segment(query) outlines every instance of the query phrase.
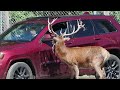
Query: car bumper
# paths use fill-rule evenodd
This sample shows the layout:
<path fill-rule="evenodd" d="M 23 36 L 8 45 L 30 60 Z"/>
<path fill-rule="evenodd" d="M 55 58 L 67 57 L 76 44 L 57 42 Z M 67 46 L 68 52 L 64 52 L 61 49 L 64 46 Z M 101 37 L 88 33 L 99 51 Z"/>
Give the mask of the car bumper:
<path fill-rule="evenodd" d="M 0 79 L 5 79 L 7 71 L 7 67 L 1 62 L 0 63 Z"/>

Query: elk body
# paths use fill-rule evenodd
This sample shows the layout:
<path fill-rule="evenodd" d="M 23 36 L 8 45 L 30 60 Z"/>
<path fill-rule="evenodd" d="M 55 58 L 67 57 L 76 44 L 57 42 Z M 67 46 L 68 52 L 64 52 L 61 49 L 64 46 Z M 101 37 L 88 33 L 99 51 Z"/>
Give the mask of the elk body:
<path fill-rule="evenodd" d="M 110 58 L 110 54 L 107 50 L 102 47 L 98 46 L 94 46 L 78 47 L 68 47 L 65 45 L 65 41 L 70 39 L 71 38 L 67 38 L 63 37 L 66 36 L 71 35 L 76 33 L 82 28 L 84 28 L 84 25 L 82 25 L 82 21 L 77 20 L 78 26 L 77 30 L 76 31 L 74 26 L 73 31 L 73 32 L 69 34 L 66 34 L 66 30 L 64 33 L 60 32 L 62 34 L 60 35 L 59 35 L 53 31 L 54 30 L 50 27 L 52 27 L 52 23 L 57 19 L 54 19 L 50 24 L 49 19 L 48 22 L 48 28 L 50 33 L 54 34 L 53 41 L 55 42 L 54 45 L 55 53 L 59 59 L 67 64 L 71 70 L 71 78 L 76 77 L 74 78 L 78 79 L 80 78 L 79 73 L 79 68 L 81 67 L 90 68 L 94 68 L 96 72 L 100 77 L 100 79 L 104 79 L 106 78 L 105 76 L 105 72 L 103 66 L 103 65 L 105 62 L 106 61 Z"/>

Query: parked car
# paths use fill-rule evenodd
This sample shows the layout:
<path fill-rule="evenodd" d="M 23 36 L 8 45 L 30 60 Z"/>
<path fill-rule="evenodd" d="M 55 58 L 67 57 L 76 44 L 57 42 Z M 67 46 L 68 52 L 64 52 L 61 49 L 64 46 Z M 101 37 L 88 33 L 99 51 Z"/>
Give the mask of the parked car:
<path fill-rule="evenodd" d="M 48 25 L 48 18 L 51 20 L 56 17 L 36 17 L 34 18 L 30 18 L 23 21 L 19 22 L 12 26 L 10 28 L 0 35 L 0 78 L 3 79 L 43 79 L 64 78 L 69 78 L 70 76 L 70 70 L 67 65 L 57 58 L 52 50 L 52 44 L 48 30 L 47 23 Z M 96 15 L 82 14 L 84 15 L 76 16 L 68 16 L 58 17 L 53 26 L 53 30 L 57 33 L 59 34 L 60 30 L 68 28 L 67 33 L 71 32 L 72 30 L 72 26 L 78 27 L 77 26 L 77 21 L 78 19 L 82 20 L 83 24 L 85 24 L 85 30 L 81 30 L 77 33 L 73 35 L 70 36 L 70 40 L 65 42 L 68 47 L 79 46 L 101 46 L 107 49 L 110 53 L 115 55 L 119 58 L 120 58 L 120 26 L 113 16 Z M 109 60 L 105 63 L 104 68 L 105 66 L 106 75 L 108 79 L 112 79 L 117 78 L 115 79 L 120 79 L 120 63 L 119 59 L 113 59 L 115 60 Z M 95 70 L 93 69 L 81 68 L 80 71 L 80 75 L 88 74 L 89 75 L 96 75 Z"/>

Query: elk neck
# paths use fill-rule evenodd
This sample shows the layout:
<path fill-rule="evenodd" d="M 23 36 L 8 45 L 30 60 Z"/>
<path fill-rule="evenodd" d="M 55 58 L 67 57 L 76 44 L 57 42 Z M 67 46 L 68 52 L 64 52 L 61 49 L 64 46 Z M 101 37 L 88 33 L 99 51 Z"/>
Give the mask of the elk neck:
<path fill-rule="evenodd" d="M 55 45 L 55 51 L 58 56 L 63 57 L 64 57 L 65 54 L 66 56 L 67 48 L 64 42 L 65 41 L 60 41 L 62 42 L 57 42 Z"/>

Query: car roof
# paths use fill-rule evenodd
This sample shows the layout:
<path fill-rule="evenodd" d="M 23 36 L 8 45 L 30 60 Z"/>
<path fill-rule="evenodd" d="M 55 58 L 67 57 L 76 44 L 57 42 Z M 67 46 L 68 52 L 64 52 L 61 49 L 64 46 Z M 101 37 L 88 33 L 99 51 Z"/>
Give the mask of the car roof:
<path fill-rule="evenodd" d="M 40 20 L 38 19 L 44 20 L 48 20 L 48 18 L 52 19 L 56 18 L 60 19 L 71 18 L 77 18 L 82 17 L 80 18 L 85 17 L 91 17 L 100 18 L 98 17 L 105 18 L 113 18 L 115 16 L 111 16 L 99 15 L 75 15 L 73 16 L 55 16 L 41 17 L 35 17 L 27 18 L 26 20 L 30 21 L 33 20 Z"/>
<path fill-rule="evenodd" d="M 48 18 L 52 20 L 52 19 L 57 18 L 60 20 L 70 19 L 75 18 L 91 18 L 100 19 L 98 18 L 103 19 L 110 18 L 114 18 L 114 16 L 110 16 L 100 15 L 94 15 L 86 14 L 82 14 L 84 15 L 79 15 L 65 16 L 54 16 L 40 17 L 31 17 L 24 20 L 18 23 L 20 23 L 23 22 L 21 23 L 28 22 L 38 22 L 36 21 L 45 22 L 43 23 L 47 24 Z"/>

